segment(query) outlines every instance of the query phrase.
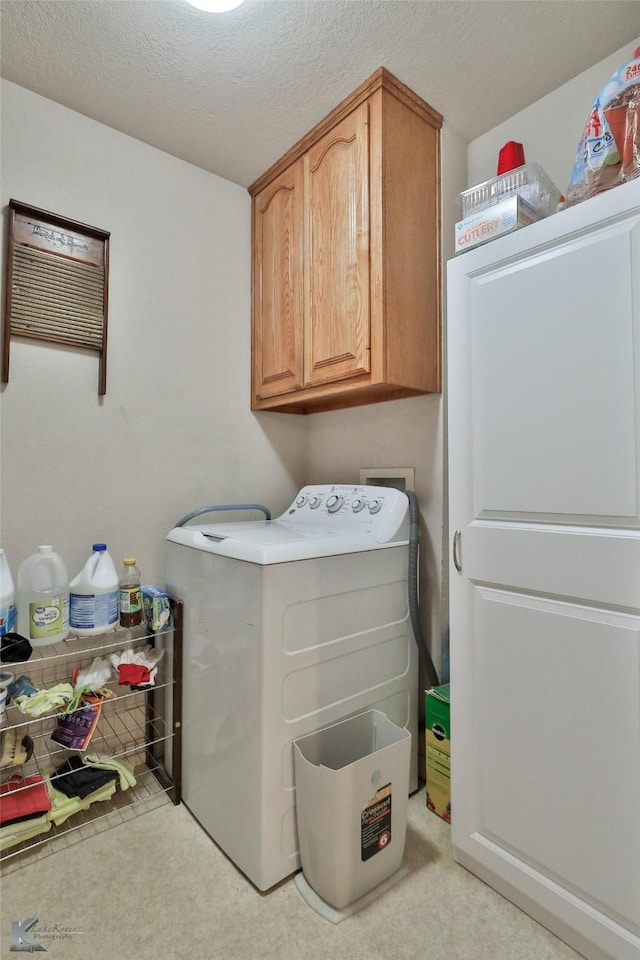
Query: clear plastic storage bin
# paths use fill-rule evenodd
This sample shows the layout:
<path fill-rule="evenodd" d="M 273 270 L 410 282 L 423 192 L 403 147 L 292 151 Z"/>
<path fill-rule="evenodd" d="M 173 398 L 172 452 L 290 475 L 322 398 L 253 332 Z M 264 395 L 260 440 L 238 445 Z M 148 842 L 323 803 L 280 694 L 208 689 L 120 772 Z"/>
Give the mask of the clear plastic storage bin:
<path fill-rule="evenodd" d="M 460 196 L 463 214 L 463 219 L 473 214 L 486 209 L 515 195 L 519 196 L 543 218 L 555 213 L 560 196 L 560 192 L 538 163 L 528 163 L 463 191 Z"/>

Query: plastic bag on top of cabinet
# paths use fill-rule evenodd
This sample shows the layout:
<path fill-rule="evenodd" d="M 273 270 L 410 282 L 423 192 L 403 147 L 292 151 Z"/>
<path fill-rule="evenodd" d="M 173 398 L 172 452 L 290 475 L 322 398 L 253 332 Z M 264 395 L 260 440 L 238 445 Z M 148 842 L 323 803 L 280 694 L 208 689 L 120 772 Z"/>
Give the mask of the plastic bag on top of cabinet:
<path fill-rule="evenodd" d="M 575 204 L 589 197 L 640 176 L 640 46 L 635 52 L 632 59 L 622 65 L 611 77 L 596 97 L 579 143 L 570 183 L 566 195 L 567 205 Z"/>

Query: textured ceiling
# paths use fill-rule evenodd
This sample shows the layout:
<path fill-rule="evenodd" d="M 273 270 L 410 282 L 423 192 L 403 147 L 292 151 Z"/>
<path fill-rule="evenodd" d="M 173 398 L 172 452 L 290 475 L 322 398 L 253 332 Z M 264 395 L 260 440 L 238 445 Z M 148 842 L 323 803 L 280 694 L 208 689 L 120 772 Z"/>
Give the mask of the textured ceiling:
<path fill-rule="evenodd" d="M 379 66 L 384 66 L 436 108 L 468 143 L 640 35 L 640 2 L 636 0 L 411 0 L 248 0 L 234 11 L 214 16 L 190 7 L 182 0 L 0 0 L 1 73 L 2 77 L 236 183 L 247 186 Z"/>

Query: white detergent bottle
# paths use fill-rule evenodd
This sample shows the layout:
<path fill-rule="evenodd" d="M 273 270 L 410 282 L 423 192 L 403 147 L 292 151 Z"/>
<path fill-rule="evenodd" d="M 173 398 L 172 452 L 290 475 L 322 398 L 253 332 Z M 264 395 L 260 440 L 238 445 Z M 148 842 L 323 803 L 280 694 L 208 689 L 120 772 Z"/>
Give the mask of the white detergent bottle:
<path fill-rule="evenodd" d="M 15 604 L 14 585 L 8 562 L 5 553 L 4 549 L 0 548 L 0 637 L 7 633 L 15 631 L 16 619 L 17 613 Z"/>
<path fill-rule="evenodd" d="M 64 639 L 69 633 L 69 587 L 66 569 L 63 559 L 53 551 L 52 545 L 42 545 L 37 547 L 37 552 L 26 558 L 19 567 L 17 578 L 18 616 L 18 633 L 30 640 L 32 646 L 48 645 Z"/>
<path fill-rule="evenodd" d="M 119 577 L 112 559 L 104 543 L 97 543 L 92 546 L 93 552 L 78 575 L 72 579 L 69 585 L 70 593 L 70 605 L 69 622 L 71 631 L 78 636 L 87 636 L 104 632 L 116 628 L 119 622 Z"/>

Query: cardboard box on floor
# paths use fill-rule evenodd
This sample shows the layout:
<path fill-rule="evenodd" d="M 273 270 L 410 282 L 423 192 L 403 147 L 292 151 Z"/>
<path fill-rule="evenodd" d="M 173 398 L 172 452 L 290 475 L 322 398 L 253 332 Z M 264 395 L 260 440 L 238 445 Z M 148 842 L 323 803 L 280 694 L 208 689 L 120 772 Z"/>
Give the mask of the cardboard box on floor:
<path fill-rule="evenodd" d="M 451 822 L 450 757 L 450 683 L 426 690 L 425 699 L 426 798 L 427 807 L 448 822 Z"/>

